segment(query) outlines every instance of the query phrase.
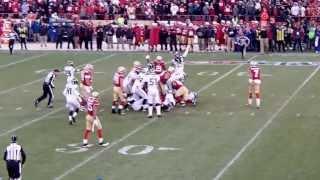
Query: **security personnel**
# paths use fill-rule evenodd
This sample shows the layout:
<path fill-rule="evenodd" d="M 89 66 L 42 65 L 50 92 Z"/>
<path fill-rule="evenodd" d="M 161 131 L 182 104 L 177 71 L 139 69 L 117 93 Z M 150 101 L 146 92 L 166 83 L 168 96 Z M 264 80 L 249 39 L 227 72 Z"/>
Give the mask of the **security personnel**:
<path fill-rule="evenodd" d="M 27 49 L 27 48 L 26 44 L 28 31 L 25 25 L 21 24 L 20 28 L 18 29 L 20 38 L 21 50 L 23 49 L 23 44 L 26 51 Z"/>
<path fill-rule="evenodd" d="M 17 144 L 17 136 L 13 135 L 11 138 L 12 143 L 8 146 L 6 147 L 3 158 L 6 163 L 6 165 L 9 177 L 9 180 L 21 180 L 21 174 L 22 166 L 26 161 L 26 155 L 21 145 Z"/>
<path fill-rule="evenodd" d="M 52 102 L 53 102 L 54 95 L 53 92 L 53 88 L 55 87 L 53 83 L 55 79 L 55 78 L 60 71 L 59 69 L 54 69 L 54 70 L 49 72 L 46 77 L 43 83 L 43 88 L 42 86 L 43 91 L 43 95 L 36 99 L 34 103 L 35 107 L 38 107 L 38 104 L 43 100 L 49 95 L 49 98 L 47 106 L 49 108 L 53 108 Z"/>
<path fill-rule="evenodd" d="M 9 39 L 9 45 L 10 55 L 14 54 L 13 53 L 14 44 L 17 37 L 17 35 L 13 28 L 12 27 L 11 31 L 8 36 L 10 37 L 8 37 Z"/>

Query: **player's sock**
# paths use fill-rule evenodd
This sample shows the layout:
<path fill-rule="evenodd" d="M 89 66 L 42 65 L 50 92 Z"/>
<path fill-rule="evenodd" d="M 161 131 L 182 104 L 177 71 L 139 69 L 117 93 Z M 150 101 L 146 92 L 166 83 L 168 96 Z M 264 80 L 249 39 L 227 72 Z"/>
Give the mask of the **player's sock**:
<path fill-rule="evenodd" d="M 249 93 L 248 101 L 248 105 L 252 105 L 252 100 L 253 94 L 251 93 Z"/>
<path fill-rule="evenodd" d="M 260 107 L 261 100 L 260 99 L 260 94 L 258 93 L 256 93 L 256 106 L 259 107 Z"/>
<path fill-rule="evenodd" d="M 148 108 L 148 117 L 152 118 L 150 117 L 152 117 L 153 105 L 149 105 Z"/>
<path fill-rule="evenodd" d="M 88 140 L 90 136 L 91 131 L 86 129 L 85 129 L 83 137 L 83 142 L 84 144 L 88 144 Z"/>
<path fill-rule="evenodd" d="M 103 136 L 102 129 L 98 129 L 97 131 L 98 141 L 99 143 L 103 143 Z"/>
<path fill-rule="evenodd" d="M 118 102 L 114 101 L 112 103 L 112 113 L 115 114 L 116 112 L 116 107 L 117 103 Z"/>
<path fill-rule="evenodd" d="M 161 116 L 161 105 L 157 104 L 156 106 L 156 110 L 157 116 Z"/>
<path fill-rule="evenodd" d="M 73 111 L 69 111 L 69 117 L 68 115 L 69 121 L 72 125 L 73 115 Z"/>
<path fill-rule="evenodd" d="M 120 115 L 124 115 L 126 113 L 123 112 L 124 108 L 124 107 L 121 103 L 118 107 L 118 112 Z"/>

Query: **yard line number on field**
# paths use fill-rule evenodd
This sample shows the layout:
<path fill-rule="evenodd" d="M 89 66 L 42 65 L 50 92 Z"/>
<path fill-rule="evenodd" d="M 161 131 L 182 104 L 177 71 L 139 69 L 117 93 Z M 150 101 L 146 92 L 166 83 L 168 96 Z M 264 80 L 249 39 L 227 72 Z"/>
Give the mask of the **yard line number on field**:
<path fill-rule="evenodd" d="M 254 135 L 235 155 L 218 173 L 212 180 L 220 180 L 225 173 L 241 156 L 248 148 L 250 146 L 254 143 L 257 138 L 261 135 L 264 130 L 270 126 L 270 125 L 274 120 L 291 101 L 300 91 L 312 78 L 320 69 L 320 66 L 318 66 L 297 88 L 288 98 L 282 105 L 268 120 Z"/>
<path fill-rule="evenodd" d="M 117 140 L 112 143 L 107 147 L 101 150 L 90 156 L 86 159 L 70 168 L 62 174 L 54 178 L 54 180 L 60 180 L 64 178 L 83 166 L 92 160 L 96 158 L 102 154 L 104 152 L 110 149 L 116 145 L 124 141 L 142 130 L 152 124 L 158 119 L 156 118 L 154 118 L 144 123 L 121 138 Z M 227 77 L 235 71 L 242 67 L 243 65 L 244 64 L 240 64 L 238 65 L 226 73 L 218 78 L 212 81 L 198 90 L 198 94 L 199 93 L 207 89 L 217 83 L 223 79 Z M 258 56 L 259 55 L 256 55 L 252 57 L 248 60 L 252 60 Z"/>

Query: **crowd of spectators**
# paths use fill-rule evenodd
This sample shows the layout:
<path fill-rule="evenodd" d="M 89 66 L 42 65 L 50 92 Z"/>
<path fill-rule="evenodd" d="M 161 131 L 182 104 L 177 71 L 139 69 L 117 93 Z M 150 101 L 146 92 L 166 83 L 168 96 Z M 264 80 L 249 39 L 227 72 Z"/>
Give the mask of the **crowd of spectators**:
<path fill-rule="evenodd" d="M 146 0 L 142 1 L 136 0 L 41 0 L 34 1 L 27 0 L 1 0 L 0 5 L 0 13 L 10 13 L 21 18 L 33 14 L 35 19 L 31 23 L 27 23 L 29 41 L 40 41 L 42 46 L 46 46 L 46 41 L 56 42 L 56 48 L 62 48 L 63 42 L 68 42 L 68 48 L 80 48 L 93 49 L 93 42 L 97 43 L 98 50 L 103 50 L 103 42 L 106 42 L 108 49 L 123 49 L 125 45 L 134 49 L 140 46 L 148 46 L 150 51 L 165 50 L 175 51 L 183 49 L 188 45 L 192 46 L 197 43 L 199 51 L 210 51 L 222 49 L 229 51 L 237 50 L 236 37 L 242 34 L 249 38 L 250 42 L 246 48 L 250 51 L 259 51 L 263 53 L 267 51 L 312 50 L 320 51 L 317 47 L 320 36 L 320 30 L 317 23 L 320 1 L 314 0 L 189 0 Z M 78 19 L 111 19 L 116 21 L 109 24 L 104 23 L 95 26 L 90 23 L 79 23 Z M 141 25 L 130 22 L 136 19 L 150 19 L 158 25 Z M 74 23 L 59 23 L 53 24 L 50 22 L 63 22 L 67 19 Z M 168 22 L 160 24 L 164 20 L 168 20 Z M 18 34 L 20 32 L 15 28 Z"/>
<path fill-rule="evenodd" d="M 239 18 L 243 18 L 251 20 L 255 19 L 259 20 L 261 12 L 265 8 L 267 11 L 268 15 L 275 17 L 278 21 L 282 21 L 288 18 L 301 17 L 313 17 L 320 16 L 319 0 L 0 0 L 0 12 L 4 17 L 11 13 L 16 17 L 22 17 L 29 14 L 33 14 L 38 17 L 46 18 L 55 17 L 91 19 L 113 19 L 117 16 L 122 16 L 128 19 L 168 19 L 169 16 L 172 19 L 181 17 L 185 19 L 187 15 L 192 20 L 203 20 L 212 21 L 214 18 L 230 20 L 234 17 Z"/>
<path fill-rule="evenodd" d="M 88 23 L 69 23 L 71 24 L 60 23 L 49 25 L 37 20 L 30 23 L 24 23 L 28 30 L 28 40 L 36 42 L 40 41 L 42 46 L 46 46 L 46 41 L 56 42 L 56 48 L 74 48 L 72 49 L 82 48 L 90 50 L 97 48 L 96 50 L 111 49 L 117 50 L 120 49 L 133 50 L 142 47 L 148 47 L 150 51 L 177 51 L 182 50 L 189 45 L 191 46 L 191 52 L 197 46 L 196 50 L 203 51 L 211 51 L 224 50 L 228 52 L 239 50 L 236 40 L 238 36 L 243 35 L 247 37 L 250 41 L 246 50 L 262 53 L 280 51 L 278 52 L 293 51 L 313 51 L 320 52 L 320 25 L 317 25 L 316 21 L 296 21 L 291 24 L 287 22 L 276 22 L 263 26 L 256 21 L 252 21 L 248 22 L 242 21 L 236 24 L 231 21 L 212 22 L 206 22 L 196 25 L 192 24 L 190 20 L 183 22 L 168 23 L 160 22 L 155 22 L 149 25 L 131 23 L 120 25 L 115 22 L 107 24 L 101 24 L 94 26 L 88 20 Z M 18 34 L 20 25 L 16 24 L 14 28 Z M 65 41 L 69 45 L 62 47 L 62 45 Z M 93 46 L 94 42 L 97 45 Z"/>

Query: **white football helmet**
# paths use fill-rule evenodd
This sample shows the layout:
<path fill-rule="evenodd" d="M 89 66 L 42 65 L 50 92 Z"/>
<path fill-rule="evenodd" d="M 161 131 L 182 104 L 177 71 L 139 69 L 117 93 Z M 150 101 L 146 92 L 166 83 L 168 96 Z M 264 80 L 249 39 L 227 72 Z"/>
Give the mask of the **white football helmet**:
<path fill-rule="evenodd" d="M 255 61 L 250 61 L 250 66 L 257 66 L 259 64 Z"/>
<path fill-rule="evenodd" d="M 74 65 L 73 61 L 69 60 L 67 63 L 68 65 L 73 66 Z"/>
<path fill-rule="evenodd" d="M 84 68 L 84 69 L 93 70 L 94 69 L 92 64 L 86 64 Z"/>
<path fill-rule="evenodd" d="M 95 91 L 93 92 L 92 93 L 93 98 L 94 97 L 98 97 L 99 96 L 99 92 Z"/>
<path fill-rule="evenodd" d="M 163 57 L 159 55 L 156 57 L 156 60 L 163 60 Z"/>
<path fill-rule="evenodd" d="M 123 74 L 125 73 L 126 69 L 125 67 L 121 66 L 119 66 L 117 70 L 118 73 Z"/>

